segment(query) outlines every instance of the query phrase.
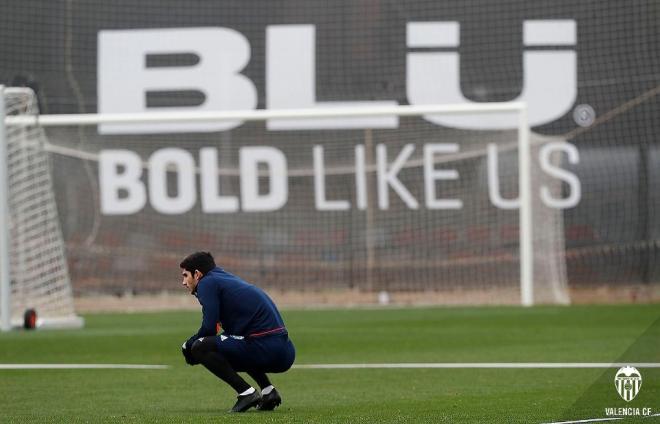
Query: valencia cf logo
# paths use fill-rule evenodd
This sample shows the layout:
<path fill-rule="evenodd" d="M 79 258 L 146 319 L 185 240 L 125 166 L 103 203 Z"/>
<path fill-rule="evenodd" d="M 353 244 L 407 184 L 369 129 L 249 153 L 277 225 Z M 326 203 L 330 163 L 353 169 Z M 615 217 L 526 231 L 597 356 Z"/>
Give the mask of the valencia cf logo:
<path fill-rule="evenodd" d="M 642 383 L 642 378 L 640 372 L 634 367 L 626 366 L 619 369 L 614 379 L 615 387 L 620 396 L 627 402 L 629 402 L 634 399 L 641 389 Z"/>

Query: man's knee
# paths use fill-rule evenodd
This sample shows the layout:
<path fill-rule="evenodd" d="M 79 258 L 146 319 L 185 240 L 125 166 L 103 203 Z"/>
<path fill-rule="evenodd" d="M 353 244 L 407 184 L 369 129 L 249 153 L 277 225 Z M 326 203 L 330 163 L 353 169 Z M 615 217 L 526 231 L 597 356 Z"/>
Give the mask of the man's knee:
<path fill-rule="evenodd" d="M 203 362 L 203 359 L 206 354 L 212 352 L 217 352 L 217 348 L 216 343 L 213 337 L 206 337 L 198 339 L 194 342 L 191 348 L 191 353 L 194 359 L 198 362 Z"/>

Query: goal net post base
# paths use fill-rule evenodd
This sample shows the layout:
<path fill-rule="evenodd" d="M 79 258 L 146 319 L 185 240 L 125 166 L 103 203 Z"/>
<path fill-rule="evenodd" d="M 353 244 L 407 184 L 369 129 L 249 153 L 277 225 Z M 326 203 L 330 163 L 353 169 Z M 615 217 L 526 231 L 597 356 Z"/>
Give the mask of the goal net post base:
<path fill-rule="evenodd" d="M 60 317 L 49 317 L 41 318 L 37 317 L 34 328 L 46 330 L 49 329 L 77 329 L 84 328 L 85 324 L 84 318 L 76 315 Z M 20 319 L 13 318 L 11 321 L 11 329 L 22 329 L 26 328 L 24 319 Z"/>

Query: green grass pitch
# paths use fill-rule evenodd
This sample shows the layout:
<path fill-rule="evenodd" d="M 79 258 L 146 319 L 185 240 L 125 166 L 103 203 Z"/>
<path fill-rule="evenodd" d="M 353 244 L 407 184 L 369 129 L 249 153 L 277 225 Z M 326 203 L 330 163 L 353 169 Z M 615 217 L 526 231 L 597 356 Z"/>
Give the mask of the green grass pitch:
<path fill-rule="evenodd" d="M 613 380 L 617 369 L 294 369 L 271 378 L 284 397 L 282 406 L 273 412 L 250 411 L 244 414 L 227 414 L 234 401 L 234 392 L 200 366 L 186 366 L 180 353 L 180 344 L 199 326 L 200 312 L 170 312 L 142 314 L 97 314 L 85 316 L 87 326 L 81 330 L 22 331 L 0 334 L 0 364 L 29 363 L 107 364 L 169 364 L 169 369 L 137 370 L 0 370 L 0 422 L 216 422 L 259 423 L 318 422 L 351 423 L 472 422 L 533 423 L 604 417 L 606 407 L 651 407 L 654 414 L 660 412 L 660 368 L 639 368 L 644 381 L 638 397 L 626 404 L 615 391 Z M 587 362 L 660 362 L 660 307 L 656 305 L 630 305 L 624 306 L 414 308 L 395 308 L 348 310 L 285 310 L 283 314 L 297 350 L 296 364 L 361 363 Z M 647 424 L 655 418 L 637 420 Z"/>

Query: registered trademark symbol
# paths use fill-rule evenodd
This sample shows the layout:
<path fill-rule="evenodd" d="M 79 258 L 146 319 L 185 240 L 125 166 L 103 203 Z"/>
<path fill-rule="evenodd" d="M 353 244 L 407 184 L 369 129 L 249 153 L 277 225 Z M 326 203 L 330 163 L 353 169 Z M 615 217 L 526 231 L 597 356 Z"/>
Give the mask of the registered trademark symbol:
<path fill-rule="evenodd" d="M 581 104 L 576 106 L 573 113 L 573 117 L 576 124 L 582 127 L 588 127 L 592 125 L 595 119 L 596 114 L 592 106 L 585 104 Z"/>

